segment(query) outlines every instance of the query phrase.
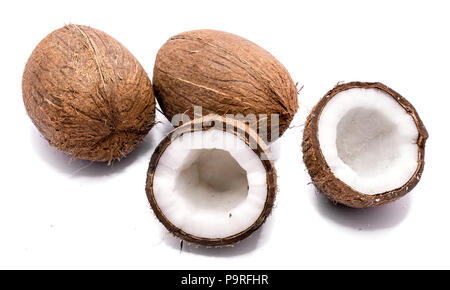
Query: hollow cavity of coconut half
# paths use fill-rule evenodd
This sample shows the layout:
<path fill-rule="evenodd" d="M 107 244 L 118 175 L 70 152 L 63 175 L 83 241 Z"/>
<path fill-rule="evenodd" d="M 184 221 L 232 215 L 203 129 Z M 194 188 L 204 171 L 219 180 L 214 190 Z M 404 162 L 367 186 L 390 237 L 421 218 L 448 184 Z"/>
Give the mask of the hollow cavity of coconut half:
<path fill-rule="evenodd" d="M 147 196 L 154 213 L 164 226 L 174 235 L 186 241 L 206 246 L 216 247 L 232 245 L 251 235 L 264 223 L 272 208 L 276 193 L 276 172 L 265 144 L 254 131 L 240 121 L 208 116 L 194 120 L 179 127 L 167 135 L 157 147 L 151 159 L 148 171 L 146 189 Z"/>
<path fill-rule="evenodd" d="M 304 161 L 313 182 L 320 191 L 333 201 L 351 207 L 359 208 L 372 207 L 392 202 L 403 196 L 413 189 L 420 180 L 424 167 L 425 144 L 428 134 L 416 110 L 408 101 L 395 91 L 380 83 L 351 82 L 337 86 L 326 94 L 313 109 L 306 121 L 302 145 Z"/>

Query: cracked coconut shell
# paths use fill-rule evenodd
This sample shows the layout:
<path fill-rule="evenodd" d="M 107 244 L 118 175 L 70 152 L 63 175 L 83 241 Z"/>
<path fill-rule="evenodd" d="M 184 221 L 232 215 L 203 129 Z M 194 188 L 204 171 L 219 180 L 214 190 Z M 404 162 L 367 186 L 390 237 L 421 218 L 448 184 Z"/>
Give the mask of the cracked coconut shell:
<path fill-rule="evenodd" d="M 349 207 L 358 208 L 364 208 L 377 206 L 392 202 L 404 196 L 416 186 L 421 177 L 424 167 L 425 144 L 428 137 L 428 133 L 414 106 L 398 93 L 386 86 L 380 83 L 352 82 L 338 85 L 328 92 L 315 106 L 306 120 L 302 145 L 303 159 L 308 171 L 315 186 L 332 201 Z M 334 175 L 327 163 L 320 147 L 318 136 L 318 127 L 319 119 L 324 108 L 331 99 L 340 92 L 353 88 L 373 88 L 378 89 L 386 93 L 396 101 L 414 121 L 418 134 L 416 142 L 418 150 L 417 166 L 414 173 L 404 185 L 398 188 L 378 194 L 372 195 L 365 194 L 355 190 L 339 179 Z"/>
<path fill-rule="evenodd" d="M 111 161 L 122 158 L 133 150 L 143 139 L 154 123 L 155 111 L 155 102 L 151 82 L 143 68 L 129 51 L 117 41 L 102 31 L 79 25 L 68 25 L 51 33 L 42 40 L 33 51 L 26 65 L 23 76 L 23 99 L 27 113 L 44 138 L 55 148 L 76 158 L 94 161 Z"/>
<path fill-rule="evenodd" d="M 157 218 L 167 229 L 171 233 L 175 236 L 188 242 L 209 247 L 216 247 L 231 246 L 239 242 L 253 234 L 260 226 L 262 226 L 271 212 L 275 201 L 277 189 L 277 174 L 273 163 L 270 157 L 270 153 L 265 141 L 261 139 L 257 133 L 246 124 L 237 120 L 221 117 L 216 115 L 204 116 L 206 117 L 197 118 L 190 122 L 186 123 L 171 131 L 160 143 L 156 148 L 151 158 L 147 174 L 146 191 L 147 197 L 152 208 Z M 222 238 L 207 238 L 190 234 L 175 226 L 168 217 L 166 217 L 155 198 L 154 185 L 155 172 L 159 164 L 159 160 L 171 143 L 177 139 L 183 137 L 183 134 L 194 132 L 212 130 L 217 124 L 221 124 L 223 131 L 230 132 L 240 139 L 256 153 L 256 156 L 261 156 L 261 161 L 266 173 L 267 194 L 263 209 L 255 222 L 249 227 L 234 235 Z"/>
<path fill-rule="evenodd" d="M 268 52 L 251 41 L 230 33 L 212 30 L 196 30 L 182 33 L 172 37 L 159 49 L 154 67 L 153 80 L 155 95 L 165 116 L 171 121 L 175 114 L 187 114 L 190 119 L 194 118 L 193 106 L 202 106 L 203 115 L 214 113 L 220 115 L 231 114 L 236 115 L 241 113 L 244 117 L 250 114 L 255 114 L 258 120 L 267 120 L 267 126 L 262 124 L 262 128 L 271 128 L 271 114 L 279 114 L 279 136 L 288 128 L 298 108 L 296 87 L 285 67 Z M 269 142 L 271 139 L 271 131 L 278 129 L 274 123 L 272 130 L 266 130 Z M 266 136 L 261 131 L 259 136 Z M 265 113 L 266 117 L 258 116 Z"/>

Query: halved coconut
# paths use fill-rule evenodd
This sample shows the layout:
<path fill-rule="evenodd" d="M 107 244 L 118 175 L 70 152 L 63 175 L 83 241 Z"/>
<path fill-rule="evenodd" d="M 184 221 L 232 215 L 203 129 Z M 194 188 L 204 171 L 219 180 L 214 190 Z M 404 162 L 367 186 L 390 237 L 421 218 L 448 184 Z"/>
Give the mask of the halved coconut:
<path fill-rule="evenodd" d="M 408 193 L 419 182 L 424 166 L 425 142 L 429 135 L 414 107 L 404 98 L 396 92 L 381 83 L 372 83 L 352 82 L 337 86 L 326 94 L 313 109 L 306 122 L 303 139 L 303 158 L 313 182 L 318 189 L 334 201 L 355 208 L 371 207 L 394 201 Z"/>
<path fill-rule="evenodd" d="M 263 224 L 271 211 L 276 196 L 276 173 L 265 144 L 256 133 L 243 123 L 218 116 L 206 116 L 185 124 L 170 132 L 156 148 L 149 165 L 146 189 L 148 200 L 157 217 L 172 234 L 186 241 L 208 246 L 223 246 L 233 244 L 249 236 Z"/>

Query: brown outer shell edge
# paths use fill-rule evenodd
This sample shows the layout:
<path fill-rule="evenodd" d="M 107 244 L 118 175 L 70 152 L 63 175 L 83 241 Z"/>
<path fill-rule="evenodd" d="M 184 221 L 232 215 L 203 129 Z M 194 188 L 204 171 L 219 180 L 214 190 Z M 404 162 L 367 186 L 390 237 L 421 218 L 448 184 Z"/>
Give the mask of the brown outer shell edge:
<path fill-rule="evenodd" d="M 266 144 L 258 136 L 255 132 L 242 122 L 235 120 L 231 122 L 225 118 L 217 116 L 213 117 L 206 116 L 206 117 L 196 119 L 177 128 L 170 132 L 160 143 L 156 148 L 151 158 L 147 174 L 146 191 L 147 197 L 152 208 L 156 216 L 163 225 L 174 235 L 186 241 L 210 247 L 219 247 L 232 245 L 246 238 L 256 231 L 265 221 L 271 212 L 275 200 L 277 188 L 276 179 L 276 171 L 273 163 L 271 160 Z M 259 156 L 264 153 L 267 156 L 266 160 L 261 160 L 266 171 L 267 191 L 267 195 L 264 207 L 258 219 L 249 227 L 241 232 L 231 236 L 223 238 L 204 238 L 192 235 L 178 228 L 170 222 L 160 209 L 155 199 L 153 191 L 153 181 L 155 172 L 160 158 L 166 149 L 171 143 L 171 139 L 174 134 L 183 135 L 181 134 L 197 131 L 195 124 L 202 124 L 201 130 L 206 131 L 214 127 L 214 121 L 222 122 L 225 126 L 232 125 L 234 129 L 234 134 L 248 145 L 255 140 L 258 148 L 252 150 Z"/>
<path fill-rule="evenodd" d="M 428 133 L 425 127 L 413 105 L 399 94 L 390 88 L 380 83 L 358 82 L 352 82 L 338 85 L 328 92 L 316 105 L 306 120 L 302 145 L 303 159 L 313 182 L 320 191 L 333 201 L 354 208 L 361 208 L 372 207 L 392 202 L 405 195 L 415 187 L 421 177 L 424 167 L 425 144 L 428 137 Z M 336 94 L 352 88 L 375 88 L 383 91 L 390 95 L 412 117 L 416 125 L 418 132 L 417 147 L 418 145 L 418 165 L 415 172 L 409 180 L 402 186 L 396 189 L 375 195 L 368 195 L 354 190 L 349 186 L 334 176 L 323 155 L 320 146 L 318 138 L 318 122 L 323 109 Z"/>

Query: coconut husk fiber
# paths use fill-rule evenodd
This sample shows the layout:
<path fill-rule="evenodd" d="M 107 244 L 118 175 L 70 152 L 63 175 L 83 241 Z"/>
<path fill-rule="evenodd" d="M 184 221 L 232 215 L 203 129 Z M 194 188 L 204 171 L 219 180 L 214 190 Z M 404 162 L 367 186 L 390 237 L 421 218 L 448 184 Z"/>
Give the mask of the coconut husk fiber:
<path fill-rule="evenodd" d="M 153 75 L 153 80 L 155 95 L 165 116 L 170 120 L 177 114 L 187 114 L 191 120 L 199 116 L 194 116 L 194 106 L 201 106 L 205 115 L 214 113 L 222 116 L 229 114 L 246 116 L 250 114 L 256 115 L 258 122 L 264 119 L 269 125 L 263 126 L 266 132 L 259 132 L 260 136 L 267 134 L 267 140 L 273 141 L 270 128 L 278 130 L 280 137 L 289 126 L 298 108 L 297 95 L 297 89 L 285 67 L 268 52 L 253 42 L 233 34 L 214 30 L 197 30 L 182 33 L 172 37 L 160 48 L 156 58 Z M 271 114 L 279 114 L 279 128 L 271 122 Z M 259 116 L 260 113 L 267 116 Z"/>
<path fill-rule="evenodd" d="M 71 24 L 56 30 L 45 37 L 33 51 L 25 67 L 22 85 L 24 102 L 27 113 L 43 137 L 55 148 L 72 156 L 70 157 L 96 161 L 105 161 L 109 162 L 122 158 L 132 151 L 143 139 L 154 123 L 155 113 L 155 102 L 151 82 L 144 70 L 136 59 L 124 46 L 107 34 L 99 30 L 85 26 Z"/>

